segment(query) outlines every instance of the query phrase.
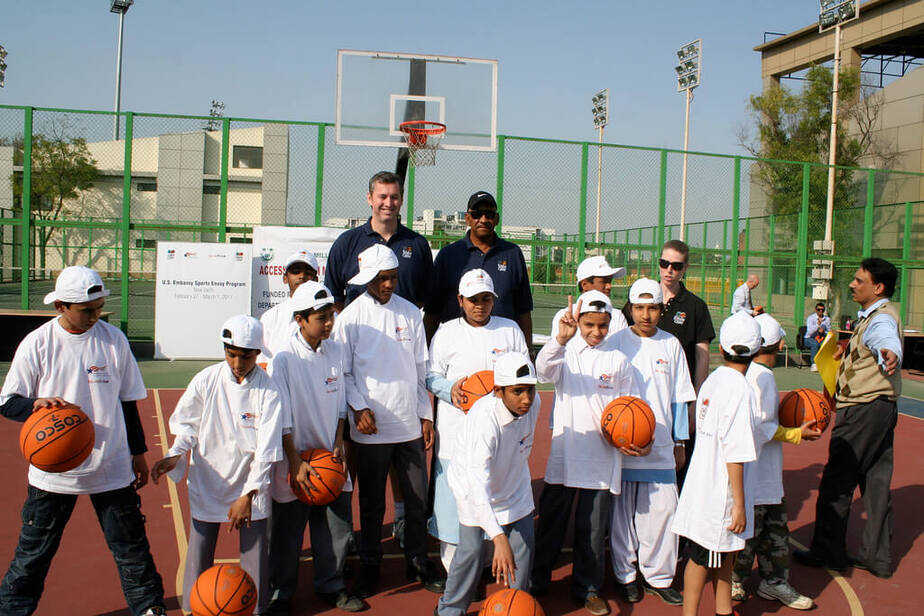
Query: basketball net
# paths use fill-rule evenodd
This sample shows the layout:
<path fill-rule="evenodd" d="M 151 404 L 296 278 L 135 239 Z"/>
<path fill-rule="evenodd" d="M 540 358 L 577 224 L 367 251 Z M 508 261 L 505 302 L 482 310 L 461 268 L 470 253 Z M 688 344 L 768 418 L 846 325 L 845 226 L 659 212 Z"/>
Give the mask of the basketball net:
<path fill-rule="evenodd" d="M 408 121 L 400 124 L 400 130 L 405 133 L 406 146 L 409 152 L 409 163 L 415 167 L 430 166 L 435 165 L 436 153 L 440 142 L 446 131 L 446 125 L 437 122 L 425 121 Z"/>

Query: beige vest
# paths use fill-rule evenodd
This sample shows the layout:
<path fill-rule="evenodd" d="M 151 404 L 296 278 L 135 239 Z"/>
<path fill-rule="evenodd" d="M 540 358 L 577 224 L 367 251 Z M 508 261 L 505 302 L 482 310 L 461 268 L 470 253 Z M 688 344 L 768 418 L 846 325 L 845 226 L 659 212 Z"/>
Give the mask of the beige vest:
<path fill-rule="evenodd" d="M 901 376 L 899 368 L 890 376 L 883 374 L 878 367 L 877 358 L 861 341 L 864 333 L 874 315 L 884 313 L 892 317 L 896 322 L 900 339 L 903 343 L 903 329 L 901 320 L 895 305 L 890 302 L 885 302 L 859 322 L 848 344 L 837 375 L 836 393 L 837 409 L 870 402 L 880 396 L 886 396 L 891 400 L 897 400 L 901 392 Z"/>

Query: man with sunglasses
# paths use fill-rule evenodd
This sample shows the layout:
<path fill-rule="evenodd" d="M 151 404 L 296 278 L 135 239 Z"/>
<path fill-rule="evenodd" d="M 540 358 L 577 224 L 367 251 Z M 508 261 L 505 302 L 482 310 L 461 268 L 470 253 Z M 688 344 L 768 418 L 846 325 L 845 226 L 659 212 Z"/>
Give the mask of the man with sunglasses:
<path fill-rule="evenodd" d="M 430 339 L 440 323 L 459 317 L 461 313 L 456 295 L 462 275 L 468 270 L 483 269 L 492 277 L 497 297 L 492 314 L 516 321 L 523 332 L 528 344 L 532 341 L 532 325 L 531 314 L 533 303 L 525 260 L 519 246 L 499 237 L 494 230 L 499 220 L 497 204 L 493 196 L 485 191 L 478 191 L 469 198 L 465 220 L 470 228 L 464 237 L 440 250 L 434 264 L 434 289 L 426 306 L 425 325 Z"/>
<path fill-rule="evenodd" d="M 810 356 L 811 370 L 814 372 L 818 370 L 814 363 L 814 359 L 820 347 L 821 342 L 828 331 L 830 331 L 830 317 L 825 315 L 825 307 L 824 303 L 820 302 L 816 304 L 814 313 L 809 315 L 806 320 L 806 330 L 804 338 L 805 345 L 810 351 Z"/>

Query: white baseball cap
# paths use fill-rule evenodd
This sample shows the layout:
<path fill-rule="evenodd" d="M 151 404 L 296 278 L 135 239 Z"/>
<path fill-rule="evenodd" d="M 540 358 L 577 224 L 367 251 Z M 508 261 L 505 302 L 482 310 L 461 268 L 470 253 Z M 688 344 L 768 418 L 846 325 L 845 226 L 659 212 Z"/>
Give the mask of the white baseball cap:
<path fill-rule="evenodd" d="M 663 294 L 660 283 L 654 280 L 647 278 L 640 278 L 633 283 L 629 291 L 629 301 L 633 304 L 659 304 L 663 303 Z M 640 297 L 643 295 L 650 295 L 650 298 Z"/>
<path fill-rule="evenodd" d="M 246 349 L 252 349 L 263 351 L 263 328 L 260 321 L 248 315 L 236 315 L 227 319 L 222 326 L 221 337 L 223 343 L 239 348 Z"/>
<path fill-rule="evenodd" d="M 579 314 L 590 313 L 605 313 L 612 314 L 613 308 L 610 298 L 601 292 L 596 290 L 591 290 L 582 294 L 578 297 L 576 305 L 580 302 L 580 309 Z"/>
<path fill-rule="evenodd" d="M 55 301 L 60 301 L 68 303 L 84 303 L 93 301 L 110 295 L 110 291 L 106 289 L 101 278 L 97 272 L 90 268 L 82 266 L 70 266 L 62 270 L 56 280 L 55 289 L 44 297 L 43 304 L 51 304 Z"/>
<path fill-rule="evenodd" d="M 309 280 L 297 287 L 289 301 L 292 312 L 299 312 L 310 309 L 317 309 L 329 304 L 334 304 L 334 299 L 330 291 L 322 284 L 318 282 Z"/>
<path fill-rule="evenodd" d="M 755 319 L 744 311 L 740 311 L 725 319 L 720 328 L 720 344 L 723 350 L 730 355 L 746 357 L 754 355 L 762 346 L 761 328 Z M 735 345 L 746 347 L 747 351 L 739 353 L 734 350 Z"/>
<path fill-rule="evenodd" d="M 578 282 L 596 276 L 604 277 L 611 276 L 615 278 L 625 277 L 626 271 L 624 267 L 614 268 L 609 265 L 604 256 L 593 256 L 583 260 L 579 265 L 577 269 L 577 278 Z"/>
<path fill-rule="evenodd" d="M 367 284 L 371 281 L 382 271 L 399 268 L 399 264 L 396 256 L 392 250 L 383 244 L 375 244 L 359 253 L 357 258 L 359 266 L 359 272 L 347 281 L 351 284 L 358 285 L 363 285 Z"/>
<path fill-rule="evenodd" d="M 497 297 L 494 287 L 493 281 L 490 275 L 482 269 L 473 269 L 464 273 L 460 280 L 458 292 L 464 297 L 469 298 L 484 292 L 488 292 Z"/>
<path fill-rule="evenodd" d="M 297 262 L 301 262 L 306 264 L 316 272 L 319 272 L 319 265 L 315 256 L 312 252 L 303 249 L 291 254 L 286 258 L 285 265 L 285 270 L 287 271 L 291 265 Z"/>
<path fill-rule="evenodd" d="M 497 386 L 506 386 L 522 384 L 533 385 L 538 382 L 535 369 L 529 359 L 525 354 L 513 352 L 508 352 L 499 356 L 495 362 L 494 369 L 494 384 Z"/>
<path fill-rule="evenodd" d="M 758 323 L 763 341 L 762 346 L 769 346 L 777 344 L 787 334 L 777 320 L 767 313 L 763 313 L 753 318 Z"/>

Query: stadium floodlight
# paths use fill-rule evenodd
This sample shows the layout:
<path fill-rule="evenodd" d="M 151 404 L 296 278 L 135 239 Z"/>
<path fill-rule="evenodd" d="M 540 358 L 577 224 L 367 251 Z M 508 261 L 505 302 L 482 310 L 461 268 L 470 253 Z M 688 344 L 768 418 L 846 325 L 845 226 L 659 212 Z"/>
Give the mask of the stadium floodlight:
<path fill-rule="evenodd" d="M 119 31 L 116 74 L 115 108 L 114 123 L 114 139 L 119 140 L 119 123 L 121 84 L 122 46 L 124 27 L 124 18 L 125 14 L 133 4 L 134 0 L 111 0 L 110 12 L 119 14 Z"/>
<path fill-rule="evenodd" d="M 598 130 L 599 141 L 598 156 L 597 183 L 596 219 L 595 232 L 595 243 L 600 243 L 601 200 L 602 180 L 602 162 L 603 140 L 604 128 L 608 121 L 608 104 L 609 92 L 607 88 L 595 94 L 592 98 L 592 110 L 594 121 L 594 125 Z"/>
<path fill-rule="evenodd" d="M 5 77 L 5 71 L 7 67 L 5 60 L 7 53 L 6 49 L 0 44 L 0 87 L 4 87 Z"/>
<path fill-rule="evenodd" d="M 700 85 L 702 65 L 702 40 L 698 39 L 681 47 L 676 53 L 680 63 L 674 68 L 677 75 L 677 92 L 685 92 L 686 99 L 685 106 L 685 119 L 683 155 L 681 201 L 680 224 L 680 239 L 685 240 L 687 173 L 690 107 L 693 96 L 692 90 Z"/>

